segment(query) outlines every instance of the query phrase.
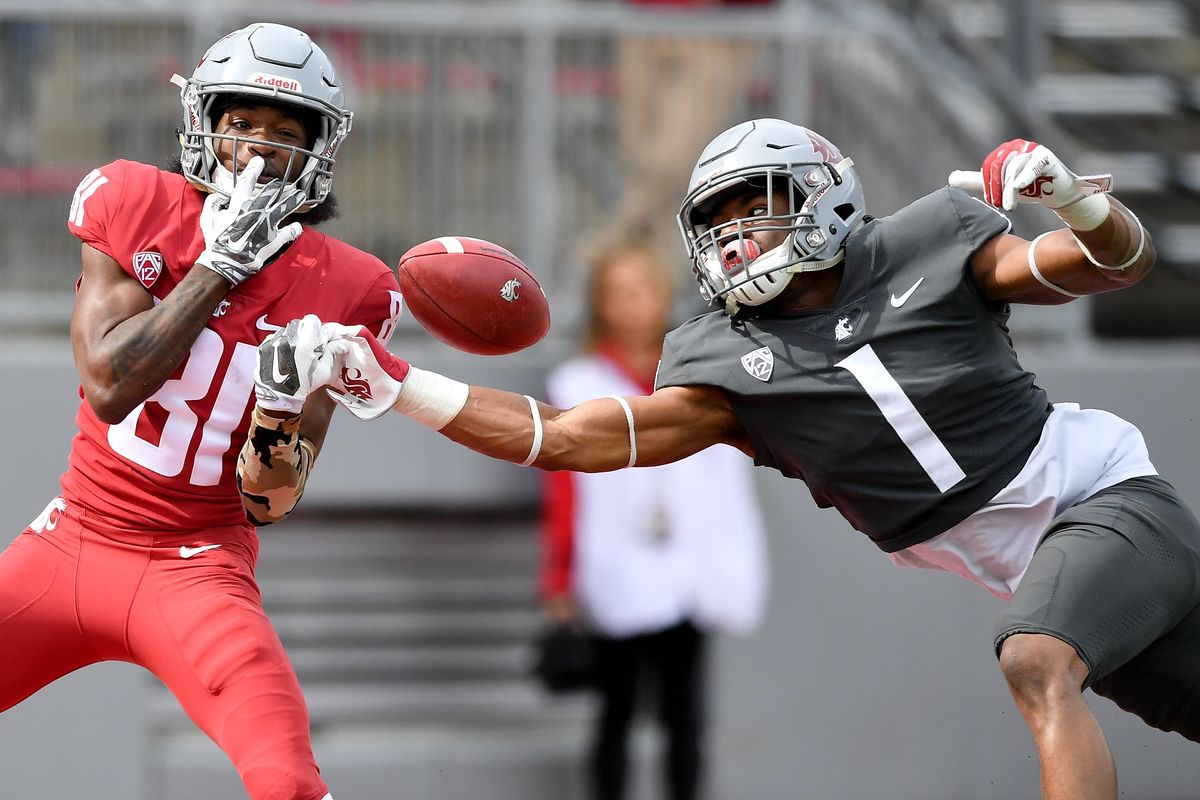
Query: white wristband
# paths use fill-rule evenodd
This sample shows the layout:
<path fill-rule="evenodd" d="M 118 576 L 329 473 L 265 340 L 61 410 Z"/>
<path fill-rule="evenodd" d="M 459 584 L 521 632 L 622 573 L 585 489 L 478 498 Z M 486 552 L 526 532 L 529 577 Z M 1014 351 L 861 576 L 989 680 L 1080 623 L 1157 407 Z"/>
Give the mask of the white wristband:
<path fill-rule="evenodd" d="M 439 430 L 449 423 L 465 406 L 469 392 L 468 385 L 431 371 L 410 367 L 401 387 L 394 409 L 435 430 Z"/>
<path fill-rule="evenodd" d="M 1110 265 L 1102 263 L 1095 258 L 1083 242 L 1076 236 L 1076 242 L 1089 261 L 1095 266 L 1100 269 L 1114 271 L 1120 271 L 1128 268 L 1142 257 L 1146 241 L 1146 232 L 1139 219 L 1129 211 L 1138 227 L 1140 237 L 1138 247 L 1132 256 L 1123 263 L 1116 265 Z"/>
<path fill-rule="evenodd" d="M 1096 193 L 1084 197 L 1064 207 L 1052 209 L 1071 229 L 1081 231 L 1090 231 L 1099 227 L 1109 216 L 1111 212 L 1111 204 L 1107 195 L 1102 193 Z"/>
<path fill-rule="evenodd" d="M 628 468 L 636 466 L 637 456 L 636 437 L 633 413 L 628 403 L 623 397 L 612 395 L 610 397 L 618 402 L 624 411 L 627 423 L 629 436 L 630 455 L 626 467 Z"/>
<path fill-rule="evenodd" d="M 523 467 L 532 465 L 540 453 L 543 437 L 543 426 L 536 400 L 529 395 L 525 395 L 530 407 L 533 425 L 533 437 L 529 453 L 525 460 L 518 465 Z"/>
<path fill-rule="evenodd" d="M 1059 293 L 1069 297 L 1076 298 L 1083 297 L 1084 295 L 1071 292 L 1045 278 L 1037 267 L 1035 256 L 1035 250 L 1037 245 L 1041 240 L 1053 231 L 1041 234 L 1030 243 L 1028 250 L 1028 265 L 1031 272 L 1037 281 L 1043 285 Z"/>

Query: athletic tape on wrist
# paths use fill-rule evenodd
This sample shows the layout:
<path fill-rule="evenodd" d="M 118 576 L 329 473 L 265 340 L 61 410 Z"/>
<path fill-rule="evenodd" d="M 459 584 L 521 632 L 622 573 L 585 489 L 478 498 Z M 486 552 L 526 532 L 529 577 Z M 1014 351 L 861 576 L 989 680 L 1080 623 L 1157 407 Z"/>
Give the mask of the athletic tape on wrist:
<path fill-rule="evenodd" d="M 541 419 L 536 400 L 528 395 L 524 395 L 529 404 L 533 423 L 533 437 L 530 450 L 528 456 L 519 465 L 524 467 L 532 465 L 540 453 L 544 433 Z"/>
<path fill-rule="evenodd" d="M 283 432 L 289 439 L 298 434 L 301 417 L 300 412 L 292 413 L 285 417 L 280 417 L 266 413 L 267 411 L 280 410 L 262 406 L 256 402 L 251 414 L 251 427 Z"/>
<path fill-rule="evenodd" d="M 257 526 L 279 522 L 289 515 L 302 496 L 316 456 L 316 447 L 312 442 L 299 435 L 301 416 L 282 418 L 269 416 L 256 407 L 252 412 L 249 436 L 238 456 L 238 485 L 244 507 Z"/>
<path fill-rule="evenodd" d="M 620 396 L 613 395 L 609 396 L 621 405 L 625 415 L 628 427 L 630 451 L 629 461 L 626 466 L 627 468 L 635 466 L 637 459 L 637 453 L 635 427 L 633 414 L 630 406 L 626 400 Z"/>
<path fill-rule="evenodd" d="M 1041 234 L 1032 241 L 1029 246 L 1027 259 L 1029 268 L 1034 277 L 1043 285 L 1061 294 L 1074 298 L 1084 297 L 1084 295 L 1071 292 L 1045 278 L 1037 267 L 1035 256 L 1035 250 L 1038 243 L 1044 238 L 1054 231 Z"/>
<path fill-rule="evenodd" d="M 1140 259 L 1144 251 L 1146 240 L 1146 232 L 1140 221 L 1133 212 L 1129 212 L 1137 225 L 1140 237 L 1138 246 L 1132 256 L 1124 262 L 1118 265 L 1107 265 L 1097 260 L 1083 242 L 1076 235 L 1075 240 L 1087 259 L 1095 266 L 1100 269 L 1112 271 L 1121 271 L 1127 269 Z"/>
<path fill-rule="evenodd" d="M 1106 194 L 1096 193 L 1085 196 L 1066 206 L 1052 209 L 1072 230 L 1090 231 L 1099 227 L 1111 215 L 1111 204 Z"/>
<path fill-rule="evenodd" d="M 465 406 L 469 393 L 469 385 L 436 373 L 411 366 L 403 382 L 396 403 L 392 406 L 395 410 L 435 430 L 445 427 Z"/>

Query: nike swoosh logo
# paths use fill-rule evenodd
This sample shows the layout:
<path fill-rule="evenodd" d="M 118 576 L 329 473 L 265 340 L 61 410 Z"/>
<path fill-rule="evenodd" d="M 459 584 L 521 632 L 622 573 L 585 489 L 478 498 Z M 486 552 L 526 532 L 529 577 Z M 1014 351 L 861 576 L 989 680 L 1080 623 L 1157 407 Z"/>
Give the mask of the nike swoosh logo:
<path fill-rule="evenodd" d="M 256 329 L 267 331 L 277 331 L 282 330 L 282 326 L 273 325 L 267 322 L 267 315 L 264 314 L 255 321 Z"/>
<path fill-rule="evenodd" d="M 288 380 L 288 376 L 280 371 L 280 354 L 281 350 L 277 347 L 275 350 L 274 357 L 272 361 L 272 376 L 274 381 L 279 384 L 285 384 Z"/>
<path fill-rule="evenodd" d="M 220 548 L 222 544 L 211 544 L 193 548 L 185 546 L 179 547 L 179 556 L 184 559 L 189 559 L 199 554 L 213 549 Z"/>
<path fill-rule="evenodd" d="M 897 308 L 901 307 L 911 296 L 917 289 L 925 278 L 922 276 L 906 291 L 902 295 L 898 296 L 892 293 L 890 300 L 892 307 Z"/>

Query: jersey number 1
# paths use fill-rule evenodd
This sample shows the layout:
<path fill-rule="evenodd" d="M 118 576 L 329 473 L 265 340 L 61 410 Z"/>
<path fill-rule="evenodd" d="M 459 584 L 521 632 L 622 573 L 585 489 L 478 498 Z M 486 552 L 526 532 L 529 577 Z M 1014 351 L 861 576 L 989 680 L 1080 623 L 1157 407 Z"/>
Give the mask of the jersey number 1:
<path fill-rule="evenodd" d="M 852 373 L 878 407 L 886 420 L 941 492 L 945 492 L 965 478 L 964 472 L 880 360 L 870 345 L 864 345 L 836 364 Z"/>
<path fill-rule="evenodd" d="M 124 457 L 164 477 L 175 477 L 183 472 L 190 447 L 200 420 L 189 404 L 207 396 L 213 384 L 224 350 L 224 345 L 219 335 L 208 329 L 202 329 L 189 354 L 186 364 L 179 377 L 166 381 L 155 394 L 133 409 L 122 422 L 108 427 L 108 441 L 113 450 Z M 201 438 L 193 460 L 189 483 L 198 486 L 218 485 L 222 473 L 224 456 L 230 446 L 232 431 L 241 421 L 252 390 L 257 348 L 245 343 L 237 343 L 211 412 L 201 429 Z M 157 445 L 138 436 L 137 427 L 147 403 L 158 404 L 167 414 L 162 425 Z"/>

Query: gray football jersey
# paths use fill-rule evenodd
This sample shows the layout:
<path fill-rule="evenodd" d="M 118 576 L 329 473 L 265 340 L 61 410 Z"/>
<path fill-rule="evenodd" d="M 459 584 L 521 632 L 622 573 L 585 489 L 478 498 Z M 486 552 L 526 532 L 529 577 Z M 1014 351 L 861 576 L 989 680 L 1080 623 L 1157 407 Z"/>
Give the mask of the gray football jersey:
<path fill-rule="evenodd" d="M 883 550 L 892 553 L 945 531 L 984 505 L 1019 472 L 1038 440 L 1051 408 L 1047 397 L 1017 360 L 1007 328 L 1008 308 L 986 300 L 969 266 L 972 254 L 989 239 L 1008 230 L 1008 219 L 960 190 L 945 188 L 924 197 L 888 217 L 868 221 L 848 238 L 844 276 L 831 309 L 771 315 L 746 309 L 734 319 L 718 311 L 690 320 L 667 336 L 655 386 L 710 385 L 723 389 L 753 445 L 756 463 L 804 481 L 820 507 L 832 506 Z"/>

